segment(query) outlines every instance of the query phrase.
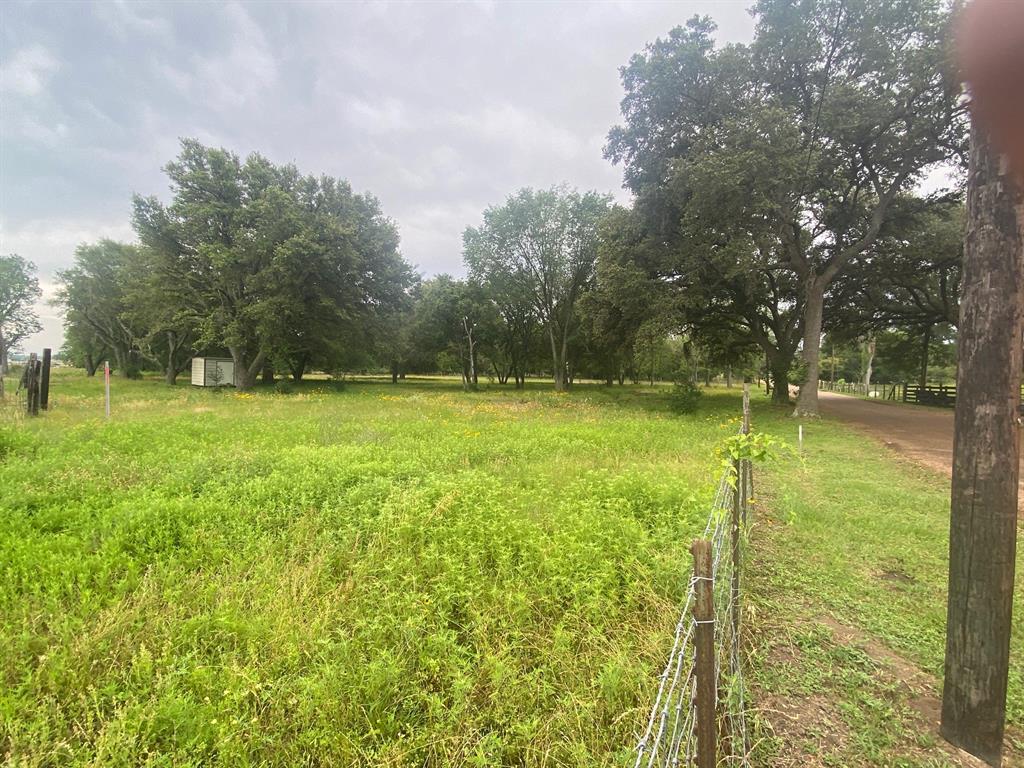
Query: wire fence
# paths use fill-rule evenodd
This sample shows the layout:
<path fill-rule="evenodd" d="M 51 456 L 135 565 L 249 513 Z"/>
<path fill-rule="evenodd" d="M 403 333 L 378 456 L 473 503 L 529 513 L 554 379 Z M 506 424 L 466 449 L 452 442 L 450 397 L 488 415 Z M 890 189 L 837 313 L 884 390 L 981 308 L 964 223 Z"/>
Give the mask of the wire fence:
<path fill-rule="evenodd" d="M 715 766 L 749 766 L 750 736 L 748 729 L 740 636 L 740 575 L 746 522 L 753 481 L 750 460 L 739 460 L 722 473 L 701 541 L 710 543 L 710 576 L 695 572 L 691 578 L 667 662 L 660 676 L 658 690 L 643 734 L 636 747 L 635 768 L 679 768 Z M 711 620 L 698 614 L 698 592 L 702 581 L 710 581 L 713 609 Z M 700 658 L 695 640 L 701 631 L 714 632 L 714 660 Z M 713 700 L 702 707 L 698 692 L 699 682 L 704 675 L 713 675 Z M 698 731 L 702 727 L 714 733 L 714 744 L 709 751 L 706 740 L 699 748 Z M 750 429 L 745 398 L 744 432 Z"/>

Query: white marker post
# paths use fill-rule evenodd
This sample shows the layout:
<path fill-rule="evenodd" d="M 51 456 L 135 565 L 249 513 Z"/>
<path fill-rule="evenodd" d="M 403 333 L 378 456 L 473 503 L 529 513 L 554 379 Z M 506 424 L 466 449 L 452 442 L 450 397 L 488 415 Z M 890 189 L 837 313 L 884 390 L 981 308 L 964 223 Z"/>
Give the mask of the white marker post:
<path fill-rule="evenodd" d="M 105 415 L 108 420 L 110 419 L 110 372 L 109 361 L 105 361 L 104 366 L 105 392 Z"/>
<path fill-rule="evenodd" d="M 801 455 L 803 454 L 803 426 L 801 423 L 798 427 L 798 448 Z"/>

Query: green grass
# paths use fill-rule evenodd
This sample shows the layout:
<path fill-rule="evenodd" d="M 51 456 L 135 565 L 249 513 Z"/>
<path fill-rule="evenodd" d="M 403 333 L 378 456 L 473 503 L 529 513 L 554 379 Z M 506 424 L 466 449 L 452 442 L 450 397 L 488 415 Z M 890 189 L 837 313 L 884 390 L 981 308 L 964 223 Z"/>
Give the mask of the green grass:
<path fill-rule="evenodd" d="M 668 414 L 664 391 L 586 389 L 561 397 L 538 385 L 523 393 L 497 388 L 466 396 L 450 382 L 352 383 L 337 393 L 325 382 L 309 382 L 294 395 L 218 393 L 148 382 L 114 382 L 113 421 L 102 421 L 101 382 L 63 374 L 54 381 L 51 413 L 6 428 L 2 461 L 0 635 L 0 753 L 24 765 L 349 765 L 601 765 L 630 749 L 676 617 L 688 542 L 703 521 L 715 466 L 711 450 L 733 427 L 722 424 L 736 401 L 714 396 L 700 415 L 681 419 Z"/>
<path fill-rule="evenodd" d="M 917 710 L 939 703 L 944 652 L 949 508 L 949 479 L 917 466 L 880 447 L 877 442 L 828 420 L 805 425 L 805 468 L 772 471 L 759 507 L 750 572 L 753 660 L 756 681 L 764 694 L 819 706 L 802 725 L 832 721 L 818 739 L 796 730 L 796 740 L 770 732 L 762 747 L 771 765 L 902 766 L 961 765 L 945 756 Z M 1024 754 L 1024 623 L 1015 617 L 1008 703 L 1008 765 L 1021 765 Z M 1014 617 L 1024 616 L 1024 551 L 1018 548 Z"/>
<path fill-rule="evenodd" d="M 113 420 L 103 421 L 101 382 L 62 370 L 53 382 L 51 411 L 30 421 L 8 406 L 0 426 L 0 752 L 12 765 L 169 765 L 624 766 L 654 693 L 687 579 L 689 542 L 703 524 L 718 467 L 713 451 L 735 428 L 739 394 L 720 390 L 706 395 L 696 416 L 672 416 L 667 388 L 583 386 L 564 396 L 539 383 L 520 393 L 500 386 L 465 395 L 453 381 L 351 382 L 338 392 L 326 381 L 308 381 L 293 394 L 213 392 L 151 381 L 114 382 Z M 828 612 L 879 639 L 929 672 L 941 671 L 946 513 L 942 479 L 891 460 L 868 441 L 832 424 L 809 427 L 805 467 L 786 459 L 759 476 L 750 623 L 807 637 L 805 658 L 791 675 L 770 662 L 768 640 L 754 637 L 752 678 L 762 692 L 839 691 L 846 724 L 878 747 L 865 764 L 892 765 L 912 720 L 897 705 L 893 728 L 885 711 L 866 717 L 858 686 L 871 669 L 806 623 Z M 794 423 L 758 400 L 754 425 L 793 439 Z M 1018 725 L 1024 718 L 1022 639 L 1018 632 L 1010 712 Z M 781 743 L 768 732 L 759 749 L 766 761 L 777 760 Z M 874 575 L 892 565 L 914 577 L 896 585 Z M 835 659 L 851 659 L 853 676 L 821 674 L 843 668 Z"/>

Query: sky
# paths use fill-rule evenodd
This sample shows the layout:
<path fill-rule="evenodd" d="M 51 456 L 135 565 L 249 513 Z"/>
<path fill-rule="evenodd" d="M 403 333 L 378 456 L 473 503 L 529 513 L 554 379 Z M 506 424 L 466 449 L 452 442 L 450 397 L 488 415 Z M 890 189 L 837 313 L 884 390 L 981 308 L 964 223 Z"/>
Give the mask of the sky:
<path fill-rule="evenodd" d="M 719 42 L 749 41 L 754 31 L 746 0 L 654 2 L 294 3 L 8 2 L 0 3 L 0 253 L 17 253 L 35 263 L 45 295 L 38 308 L 45 330 L 25 343 L 26 350 L 62 346 L 61 320 L 51 305 L 56 271 L 71 265 L 75 245 L 105 237 L 131 242 L 130 201 L 133 193 L 170 198 L 162 167 L 177 154 L 179 138 L 190 136 L 244 156 L 256 150 L 276 163 L 294 162 L 302 172 L 346 178 L 357 191 L 373 193 L 400 229 L 403 255 L 425 275 L 461 272 L 461 232 L 480 221 L 484 209 L 524 186 L 542 188 L 560 184 L 611 193 L 625 203 L 620 170 L 602 157 L 607 132 L 619 119 L 619 68 L 646 45 L 697 13 L 711 15 L 719 25 Z"/>

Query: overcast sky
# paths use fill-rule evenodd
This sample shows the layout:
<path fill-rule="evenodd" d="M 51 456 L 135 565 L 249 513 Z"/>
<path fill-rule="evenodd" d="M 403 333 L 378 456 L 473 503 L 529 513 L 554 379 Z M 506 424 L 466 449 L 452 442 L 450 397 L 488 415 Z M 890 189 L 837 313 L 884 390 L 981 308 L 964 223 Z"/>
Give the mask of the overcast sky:
<path fill-rule="evenodd" d="M 425 274 L 461 271 L 461 232 L 479 221 L 483 210 L 522 186 L 545 187 L 560 183 L 614 193 L 622 201 L 621 172 L 602 157 L 607 130 L 618 121 L 621 95 L 618 68 L 646 44 L 698 12 L 717 19 L 720 42 L 750 40 L 753 30 L 747 0 L 714 2 L 320 3 L 2 3 L 0 12 L 0 253 L 16 252 L 36 263 L 45 291 L 52 293 L 54 271 L 70 264 L 76 244 L 104 237 L 133 240 L 129 219 L 131 193 L 170 195 L 161 167 L 176 155 L 179 137 L 190 136 L 243 155 L 257 150 L 276 162 L 294 162 L 302 172 L 346 177 L 357 191 L 373 192 L 400 228 L 403 254 Z M 60 322 L 52 307 L 39 307 L 47 329 L 27 347 L 61 346 Z"/>

